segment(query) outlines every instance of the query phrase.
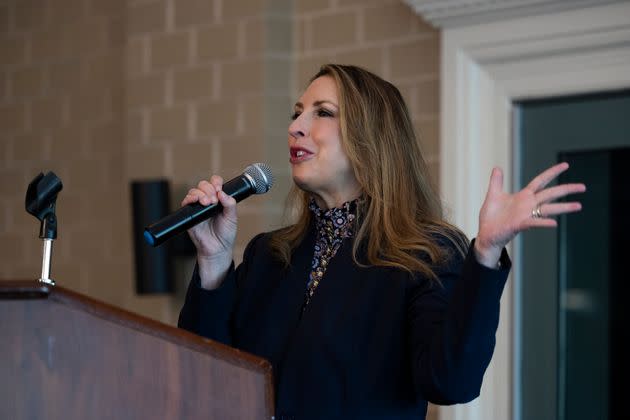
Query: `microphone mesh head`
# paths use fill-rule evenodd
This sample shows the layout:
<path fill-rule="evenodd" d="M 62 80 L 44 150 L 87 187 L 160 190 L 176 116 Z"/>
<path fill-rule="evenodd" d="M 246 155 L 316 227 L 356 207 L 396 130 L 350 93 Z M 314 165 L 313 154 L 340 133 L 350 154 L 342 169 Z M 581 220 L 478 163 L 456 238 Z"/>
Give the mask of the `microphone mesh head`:
<path fill-rule="evenodd" d="M 245 168 L 244 173 L 249 175 L 253 179 L 254 183 L 255 193 L 257 194 L 261 194 L 265 193 L 270 190 L 274 182 L 272 173 L 271 169 L 268 164 L 262 163 L 255 163 Z"/>

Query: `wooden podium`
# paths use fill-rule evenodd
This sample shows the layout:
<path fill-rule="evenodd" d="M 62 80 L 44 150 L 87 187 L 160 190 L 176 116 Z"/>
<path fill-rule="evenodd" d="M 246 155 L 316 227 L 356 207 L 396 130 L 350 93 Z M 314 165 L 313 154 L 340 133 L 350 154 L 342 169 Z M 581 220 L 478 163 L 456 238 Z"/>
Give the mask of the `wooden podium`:
<path fill-rule="evenodd" d="M 205 419 L 272 419 L 274 408 L 272 369 L 270 363 L 263 359 L 187 332 L 120 309 L 58 286 L 51 286 L 35 281 L 0 282 L 0 419 Z"/>

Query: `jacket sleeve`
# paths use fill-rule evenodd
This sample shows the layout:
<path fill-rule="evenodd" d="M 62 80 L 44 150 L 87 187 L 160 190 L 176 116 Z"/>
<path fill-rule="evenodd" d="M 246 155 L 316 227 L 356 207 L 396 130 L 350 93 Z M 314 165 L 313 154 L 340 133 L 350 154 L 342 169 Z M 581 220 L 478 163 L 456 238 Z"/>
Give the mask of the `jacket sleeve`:
<path fill-rule="evenodd" d="M 214 290 L 206 290 L 201 287 L 197 264 L 195 268 L 187 292 L 184 304 L 180 312 L 178 323 L 178 327 L 210 339 L 218 341 L 231 346 L 233 345 L 232 318 L 238 299 L 238 295 L 246 282 L 249 266 L 255 252 L 257 240 L 264 234 L 260 234 L 250 241 L 245 250 L 242 262 L 236 269 L 232 263 L 222 284 Z"/>
<path fill-rule="evenodd" d="M 469 402 L 479 395 L 484 373 L 490 362 L 495 344 L 495 336 L 499 319 L 499 302 L 511 265 L 507 252 L 503 249 L 499 269 L 490 269 L 478 263 L 474 254 L 474 240 L 465 259 L 455 258 L 437 273 L 441 283 L 428 286 L 425 278 L 412 294 L 408 308 L 408 318 L 410 330 L 414 381 L 418 393 L 424 398 L 434 403 L 443 405 Z"/>

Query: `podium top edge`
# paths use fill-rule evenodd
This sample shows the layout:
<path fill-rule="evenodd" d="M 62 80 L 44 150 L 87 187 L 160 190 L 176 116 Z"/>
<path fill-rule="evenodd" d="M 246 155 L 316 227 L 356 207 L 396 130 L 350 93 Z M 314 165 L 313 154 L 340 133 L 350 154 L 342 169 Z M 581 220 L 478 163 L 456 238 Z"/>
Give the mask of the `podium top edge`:
<path fill-rule="evenodd" d="M 240 366 L 265 375 L 268 386 L 272 387 L 272 366 L 268 360 L 212 340 L 206 339 L 192 333 L 123 309 L 63 287 L 58 285 L 52 286 L 36 280 L 0 280 L 0 301 L 16 300 L 46 300 L 68 306 L 113 323 L 184 346 L 195 351 L 219 358 L 231 364 Z"/>
<path fill-rule="evenodd" d="M 25 299 L 46 299 L 50 295 L 51 289 L 49 285 L 35 280 L 16 280 L 6 281 L 0 281 L 0 300 Z"/>

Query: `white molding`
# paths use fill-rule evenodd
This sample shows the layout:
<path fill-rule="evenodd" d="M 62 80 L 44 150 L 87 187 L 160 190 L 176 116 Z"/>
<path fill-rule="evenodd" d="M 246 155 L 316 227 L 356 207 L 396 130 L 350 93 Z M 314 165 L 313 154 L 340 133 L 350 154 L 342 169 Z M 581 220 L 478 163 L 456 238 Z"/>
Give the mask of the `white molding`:
<path fill-rule="evenodd" d="M 441 190 L 450 219 L 472 237 L 476 234 L 478 212 L 484 197 L 492 166 L 501 166 L 505 174 L 505 189 L 511 189 L 516 162 L 513 156 L 511 129 L 512 102 L 517 99 L 548 97 L 630 87 L 630 1 L 585 9 L 452 29 L 442 30 L 441 103 Z M 522 420 L 513 417 L 518 373 L 512 361 L 518 346 L 513 346 L 513 333 L 518 310 L 513 304 L 513 294 L 520 280 L 512 278 L 508 283 L 501 304 L 501 316 L 494 357 L 485 377 L 481 396 L 470 404 L 441 408 L 441 420 Z"/>
<path fill-rule="evenodd" d="M 581 8 L 601 6 L 606 4 L 622 2 L 627 0 L 499 0 L 401 0 L 427 21 L 438 27 L 449 28 L 474 25 L 496 21 L 503 21 L 507 19 L 514 19 L 567 11 Z"/>

